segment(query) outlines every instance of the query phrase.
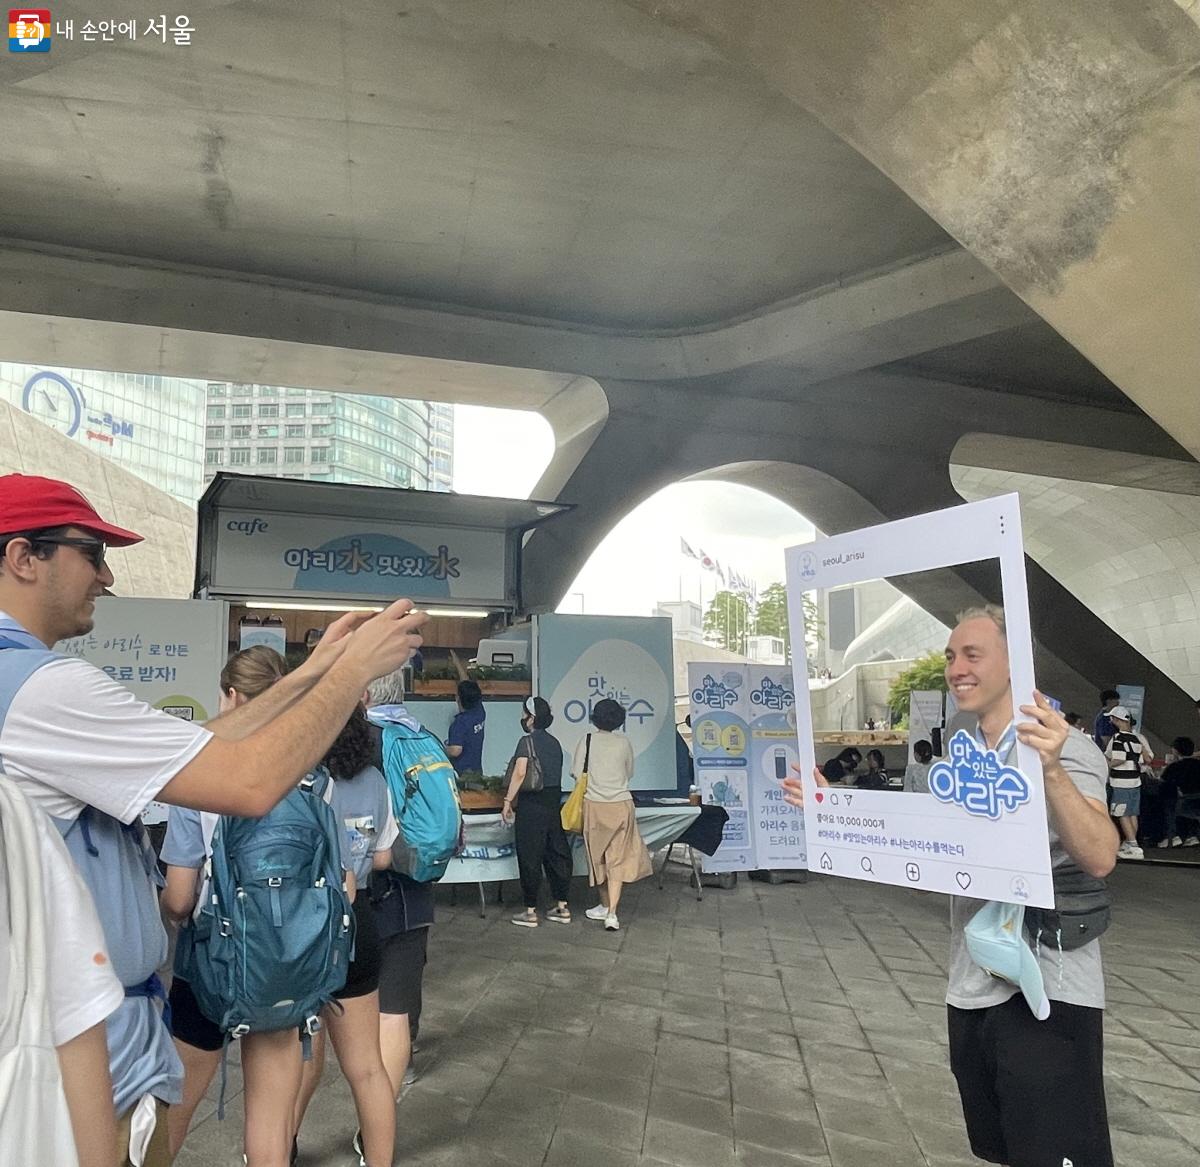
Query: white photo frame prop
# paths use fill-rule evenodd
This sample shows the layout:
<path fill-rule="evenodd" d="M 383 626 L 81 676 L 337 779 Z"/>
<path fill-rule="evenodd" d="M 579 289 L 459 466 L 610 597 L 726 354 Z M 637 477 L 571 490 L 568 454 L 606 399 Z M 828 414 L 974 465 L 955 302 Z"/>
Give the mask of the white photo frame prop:
<path fill-rule="evenodd" d="M 809 869 L 845 877 L 1004 902 L 1054 907 L 1042 767 L 1036 751 L 1017 741 L 1015 766 L 1006 766 L 965 732 L 953 736 L 945 748 L 947 766 L 931 772 L 930 795 L 834 787 L 820 792 L 812 775 L 816 764 L 802 596 L 807 591 L 984 561 L 999 561 L 1016 721 L 1024 720 L 1017 707 L 1032 703 L 1035 684 L 1030 623 L 1018 495 L 1010 494 L 827 538 L 785 552 L 799 751 L 805 798 L 804 816 Z"/>

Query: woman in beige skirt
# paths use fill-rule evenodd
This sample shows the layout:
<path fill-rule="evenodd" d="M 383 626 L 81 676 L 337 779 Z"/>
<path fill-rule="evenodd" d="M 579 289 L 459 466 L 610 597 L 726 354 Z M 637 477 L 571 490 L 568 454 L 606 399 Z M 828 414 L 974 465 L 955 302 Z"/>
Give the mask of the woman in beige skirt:
<path fill-rule="evenodd" d="M 585 913 L 589 919 L 603 921 L 606 929 L 615 931 L 620 927 L 617 912 L 623 886 L 652 874 L 651 859 L 638 831 L 629 783 L 633 775 L 634 757 L 630 739 L 614 732 L 624 725 L 626 712 L 616 700 L 603 699 L 595 705 L 590 718 L 596 730 L 578 743 L 573 756 L 572 772 L 577 777 L 587 772 L 587 782 L 583 820 L 583 836 L 588 856 L 590 884 L 599 888 L 600 903 Z"/>

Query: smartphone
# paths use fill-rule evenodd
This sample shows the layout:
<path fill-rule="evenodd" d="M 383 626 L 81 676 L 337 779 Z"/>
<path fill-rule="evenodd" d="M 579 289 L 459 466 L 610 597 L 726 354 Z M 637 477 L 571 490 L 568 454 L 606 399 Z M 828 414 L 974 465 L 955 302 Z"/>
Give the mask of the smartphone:
<path fill-rule="evenodd" d="M 785 747 L 776 747 L 774 750 L 774 767 L 776 780 L 782 780 L 786 778 L 788 774 L 788 770 L 787 753 Z"/>

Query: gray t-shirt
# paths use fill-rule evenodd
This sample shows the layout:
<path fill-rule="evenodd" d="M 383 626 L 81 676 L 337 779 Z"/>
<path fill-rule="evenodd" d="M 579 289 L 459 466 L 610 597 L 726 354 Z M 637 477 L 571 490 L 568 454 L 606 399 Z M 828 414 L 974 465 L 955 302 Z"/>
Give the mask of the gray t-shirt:
<path fill-rule="evenodd" d="M 990 975 L 973 962 L 966 947 L 963 930 L 984 901 L 956 896 L 951 898 L 951 947 L 947 1003 L 962 1009 L 983 1008 L 1002 1003 L 1020 991 L 1016 985 Z M 1042 945 L 1038 956 L 1048 998 L 1070 1004 L 1099 1008 L 1104 1008 L 1104 985 L 1099 940 L 1065 952 Z M 1106 799 L 1107 760 L 1091 740 L 1077 733 L 1070 733 L 1062 751 L 1062 764 L 1079 791 L 1085 796 L 1104 804 Z M 1057 869 L 1071 861 L 1050 820 L 1049 839 L 1052 868 Z"/>

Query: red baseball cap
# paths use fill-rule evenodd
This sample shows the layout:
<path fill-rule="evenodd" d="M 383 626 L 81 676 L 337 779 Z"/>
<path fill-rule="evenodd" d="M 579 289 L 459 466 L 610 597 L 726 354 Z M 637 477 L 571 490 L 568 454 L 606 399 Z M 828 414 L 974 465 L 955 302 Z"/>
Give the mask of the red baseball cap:
<path fill-rule="evenodd" d="M 142 541 L 143 537 L 131 531 L 104 522 L 82 493 L 71 485 L 60 480 L 14 473 L 0 476 L 0 536 L 60 526 L 76 526 L 96 535 L 112 546 L 127 546 Z"/>

